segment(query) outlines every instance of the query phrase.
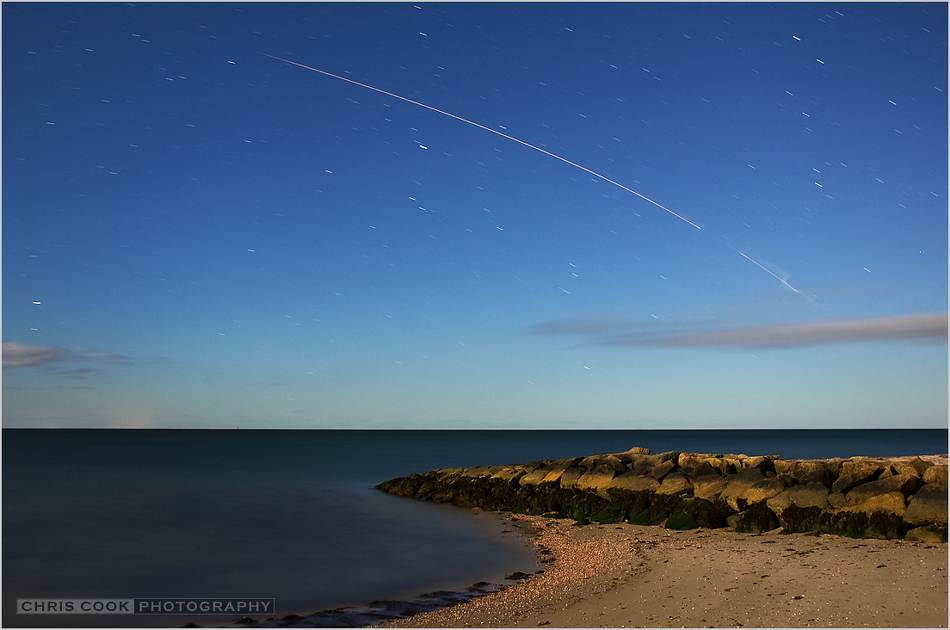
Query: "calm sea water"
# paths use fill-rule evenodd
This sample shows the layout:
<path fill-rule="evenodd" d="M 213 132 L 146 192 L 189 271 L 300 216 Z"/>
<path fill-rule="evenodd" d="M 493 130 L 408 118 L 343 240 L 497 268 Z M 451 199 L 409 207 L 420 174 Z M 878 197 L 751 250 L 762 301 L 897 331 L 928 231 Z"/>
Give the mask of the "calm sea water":
<path fill-rule="evenodd" d="M 3 626 L 175 625 L 226 621 L 211 618 L 15 615 L 17 597 L 275 597 L 278 617 L 379 600 L 405 600 L 435 590 L 462 590 L 476 582 L 502 583 L 508 573 L 537 570 L 530 549 L 491 515 L 392 497 L 373 489 L 382 480 L 443 467 L 503 464 L 622 451 L 644 445 L 655 453 L 672 450 L 717 453 L 775 454 L 787 458 L 846 457 L 856 455 L 888 456 L 947 453 L 947 430 L 358 431 L 46 430 L 3 429 L 2 554 Z"/>

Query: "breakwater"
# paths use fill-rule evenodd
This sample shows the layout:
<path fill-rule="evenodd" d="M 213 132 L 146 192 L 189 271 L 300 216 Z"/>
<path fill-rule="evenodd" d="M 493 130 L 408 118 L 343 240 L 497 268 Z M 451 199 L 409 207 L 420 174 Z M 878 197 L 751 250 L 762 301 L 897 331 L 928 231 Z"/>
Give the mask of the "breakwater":
<path fill-rule="evenodd" d="M 790 533 L 823 533 L 856 538 L 903 539 L 926 542 L 947 542 L 948 520 L 948 469 L 946 458 L 918 457 L 885 458 L 863 457 L 797 460 L 784 460 L 778 457 L 670 452 L 651 454 L 646 448 L 633 448 L 625 452 L 509 465 L 445 469 L 393 479 L 376 486 L 389 494 L 466 507 L 573 518 L 579 523 L 591 522 L 660 525 L 670 529 L 731 528 L 739 532 L 763 532 L 781 528 Z"/>

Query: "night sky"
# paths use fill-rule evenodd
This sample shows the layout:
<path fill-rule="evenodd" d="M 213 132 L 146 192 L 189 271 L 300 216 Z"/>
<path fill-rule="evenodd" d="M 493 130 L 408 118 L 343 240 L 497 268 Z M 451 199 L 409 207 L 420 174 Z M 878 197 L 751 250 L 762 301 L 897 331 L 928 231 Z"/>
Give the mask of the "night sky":
<path fill-rule="evenodd" d="M 4 3 L 2 7 L 2 239 L 3 427 L 432 428 L 769 428 L 946 427 L 948 414 L 948 89 L 947 4 L 429 4 L 92 4 Z"/>

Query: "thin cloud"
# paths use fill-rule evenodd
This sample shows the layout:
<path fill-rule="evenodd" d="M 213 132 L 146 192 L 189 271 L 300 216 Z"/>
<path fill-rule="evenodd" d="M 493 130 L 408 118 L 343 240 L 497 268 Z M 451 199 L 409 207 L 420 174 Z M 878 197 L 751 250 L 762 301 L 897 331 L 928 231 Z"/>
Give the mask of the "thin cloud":
<path fill-rule="evenodd" d="M 4 370 L 16 368 L 47 366 L 64 362 L 80 362 L 85 361 L 106 362 L 126 361 L 127 357 L 114 353 L 91 348 L 84 348 L 75 351 L 56 346 L 42 345 L 29 345 L 16 342 L 3 342 L 2 347 L 2 366 Z"/>
<path fill-rule="evenodd" d="M 2 366 L 4 370 L 13 368 L 30 367 L 66 361 L 73 358 L 73 354 L 65 349 L 56 346 L 26 345 L 15 342 L 3 342 L 2 347 Z"/>
<path fill-rule="evenodd" d="M 592 317 L 556 321 L 538 324 L 529 328 L 525 331 L 529 334 L 556 334 L 560 335 L 583 334 L 592 334 L 608 332 L 614 332 L 621 328 L 629 328 L 630 324 L 618 320 Z"/>
<path fill-rule="evenodd" d="M 63 390 L 94 390 L 94 387 L 86 385 L 82 386 L 76 385 L 64 385 L 42 386 L 21 386 L 4 384 L 2 387 L 2 391 L 24 391 L 39 392 L 62 389 Z"/>
<path fill-rule="evenodd" d="M 696 325 L 670 326 L 651 326 L 646 324 L 618 323 L 612 326 L 586 326 L 585 322 L 598 320 L 569 320 L 539 325 L 531 329 L 536 332 L 550 334 L 606 334 L 597 341 L 597 345 L 641 347 L 697 348 L 748 350 L 782 349 L 831 344 L 907 340 L 947 341 L 948 335 L 948 313 L 927 313 L 912 315 L 841 321 L 806 322 L 763 326 L 717 327 Z"/>
<path fill-rule="evenodd" d="M 78 379 L 83 379 L 100 373 L 99 369 L 86 367 L 88 368 L 77 368 L 61 372 L 60 375 L 65 378 Z"/>

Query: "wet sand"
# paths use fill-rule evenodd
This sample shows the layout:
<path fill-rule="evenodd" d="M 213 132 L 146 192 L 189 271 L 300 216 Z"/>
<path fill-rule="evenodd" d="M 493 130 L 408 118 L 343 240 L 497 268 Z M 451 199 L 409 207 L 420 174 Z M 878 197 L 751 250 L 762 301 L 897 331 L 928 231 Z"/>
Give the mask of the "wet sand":
<path fill-rule="evenodd" d="M 671 531 L 662 528 L 624 524 L 575 526 L 572 520 L 506 515 L 513 523 L 512 531 L 524 531 L 546 562 L 545 570 L 521 583 L 459 605 L 387 623 L 386 627 L 948 627 L 948 545 L 911 542 L 851 539 L 825 535 L 741 534 L 726 530 Z"/>

